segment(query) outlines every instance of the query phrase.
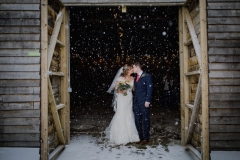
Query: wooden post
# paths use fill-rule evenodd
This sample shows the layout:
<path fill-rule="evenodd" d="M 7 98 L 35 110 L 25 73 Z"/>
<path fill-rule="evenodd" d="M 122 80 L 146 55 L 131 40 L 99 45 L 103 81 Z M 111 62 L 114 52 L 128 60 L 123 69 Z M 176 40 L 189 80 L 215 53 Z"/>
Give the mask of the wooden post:
<path fill-rule="evenodd" d="M 184 90 L 185 92 L 184 85 L 184 73 L 183 50 L 183 20 L 182 7 L 179 7 L 179 15 L 178 13 L 179 19 L 178 23 L 179 33 L 179 50 L 180 68 L 180 100 L 181 108 L 180 106 L 181 122 L 181 145 L 185 145 L 185 119 L 184 114 L 185 110 L 184 97 Z"/>
<path fill-rule="evenodd" d="M 188 61 L 189 59 L 188 46 L 183 45 L 183 66 L 184 74 L 188 73 Z M 183 85 L 184 91 L 184 104 L 190 103 L 189 102 L 189 81 L 188 77 L 184 77 Z M 185 123 L 184 121 L 185 126 L 184 128 L 185 132 L 184 137 L 185 135 L 184 141 L 185 139 L 184 143 L 186 143 L 187 137 L 186 137 L 188 132 L 189 118 L 189 108 L 184 105 L 185 109 L 184 108 Z M 182 8 L 183 22 L 182 20 L 183 28 L 183 42 L 186 42 L 188 39 L 187 34 L 187 30 L 185 20 L 185 14 L 184 9 L 185 7 Z"/>
<path fill-rule="evenodd" d="M 200 29 L 201 37 L 200 42 L 201 40 L 201 56 L 202 62 L 201 60 L 202 78 L 202 159 L 207 160 L 211 159 L 210 158 L 209 136 L 209 111 L 208 86 L 208 80 L 209 82 L 208 75 L 208 61 L 207 42 L 207 29 L 206 6 L 206 0 L 201 0 L 199 1 L 200 11 Z"/>
<path fill-rule="evenodd" d="M 52 35 L 50 41 L 48 49 L 48 71 L 50 68 L 50 66 L 54 50 L 57 42 L 57 38 L 60 30 L 60 25 L 61 27 L 64 11 L 65 10 L 61 10 L 58 14 L 56 19 Z"/>
<path fill-rule="evenodd" d="M 66 88 L 65 79 L 67 78 L 66 73 L 66 69 L 67 65 L 66 60 L 65 45 L 66 47 L 65 35 L 66 37 L 65 30 L 65 14 L 61 15 L 63 16 L 62 23 L 60 27 L 60 31 L 59 33 L 60 37 L 60 41 L 62 42 L 64 46 L 61 47 L 60 56 L 61 61 L 60 59 L 61 72 L 62 72 L 66 75 L 63 77 L 61 77 L 60 91 L 61 103 L 63 103 L 65 106 L 65 107 L 60 110 L 60 117 L 59 117 L 61 122 L 64 138 L 65 140 L 66 135 L 65 130 L 66 122 L 66 92 L 67 92 Z M 63 13 L 65 13 L 65 8 L 62 9 Z"/>
<path fill-rule="evenodd" d="M 68 91 L 69 88 L 70 89 L 71 89 L 70 82 L 70 25 L 69 18 L 70 20 L 68 8 L 66 8 L 65 15 L 65 20 L 66 34 L 65 39 L 66 37 L 66 45 L 65 49 L 67 56 L 67 65 L 68 65 L 66 74 L 67 78 L 67 89 L 68 92 L 67 95 L 66 114 L 66 121 L 67 119 L 66 128 L 66 143 L 67 145 L 70 141 L 70 92 L 72 91 Z"/>
<path fill-rule="evenodd" d="M 41 0 L 41 120 L 41 142 L 40 159 L 43 160 L 47 160 L 48 158 L 48 93 L 48 74 L 47 76 L 48 67 L 47 69 L 48 63 L 47 57 L 48 55 L 48 11 L 47 13 L 48 0 Z"/>
<path fill-rule="evenodd" d="M 68 19 L 68 13 L 66 10 L 66 8 L 62 9 L 64 10 L 63 21 L 60 32 L 61 36 L 61 43 L 62 41 L 65 46 L 66 47 L 61 48 L 61 73 L 62 71 L 65 75 L 65 76 L 61 78 L 61 101 L 65 106 L 61 111 L 61 117 L 60 115 L 61 123 L 63 128 L 65 140 L 68 141 L 70 140 L 70 135 L 69 126 L 70 120 L 68 115 L 69 111 L 68 92 L 68 66 L 69 68 L 68 61 L 68 49 L 67 44 L 68 28 L 66 28 L 67 23 Z M 68 143 L 67 141 L 66 143 Z"/>

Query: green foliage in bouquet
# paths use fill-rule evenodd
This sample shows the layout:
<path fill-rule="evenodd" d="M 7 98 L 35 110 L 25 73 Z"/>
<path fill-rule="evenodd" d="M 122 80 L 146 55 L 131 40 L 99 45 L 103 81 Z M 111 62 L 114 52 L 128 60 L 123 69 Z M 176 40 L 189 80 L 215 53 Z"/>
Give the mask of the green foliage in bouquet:
<path fill-rule="evenodd" d="M 131 87 L 129 82 L 119 82 L 117 90 L 120 90 L 121 91 L 130 89 Z M 122 95 L 126 96 L 127 94 L 127 92 L 126 92 Z"/>

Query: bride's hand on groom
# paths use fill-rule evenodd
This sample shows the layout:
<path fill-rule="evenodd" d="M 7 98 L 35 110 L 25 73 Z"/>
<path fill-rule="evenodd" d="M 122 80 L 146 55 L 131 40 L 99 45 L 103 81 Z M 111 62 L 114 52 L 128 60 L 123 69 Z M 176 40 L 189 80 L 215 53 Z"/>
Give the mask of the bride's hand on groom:
<path fill-rule="evenodd" d="M 145 107 L 149 107 L 150 105 L 150 103 L 149 102 L 145 102 Z"/>

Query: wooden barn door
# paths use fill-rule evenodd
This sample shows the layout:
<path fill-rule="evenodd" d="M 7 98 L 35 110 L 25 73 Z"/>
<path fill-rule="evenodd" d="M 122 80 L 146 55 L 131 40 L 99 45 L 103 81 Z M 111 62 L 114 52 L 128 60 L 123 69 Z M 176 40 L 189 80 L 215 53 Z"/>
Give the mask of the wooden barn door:
<path fill-rule="evenodd" d="M 207 55 L 206 18 L 206 1 L 195 1 L 191 1 L 186 7 L 180 7 L 179 18 L 179 35 L 181 75 L 181 116 L 182 122 L 181 126 L 182 140 L 182 145 L 186 145 L 199 159 L 209 159 L 209 144 L 208 133 L 209 135 L 208 122 L 209 117 L 208 114 L 208 64 Z"/>
<path fill-rule="evenodd" d="M 41 58 L 47 62 L 43 65 L 41 69 L 47 72 L 46 77 L 42 77 L 42 81 L 46 81 L 42 85 L 42 91 L 45 87 L 45 93 L 42 93 L 42 99 L 45 95 L 47 99 L 47 108 L 40 114 L 46 114 L 41 117 L 42 126 L 46 127 L 42 127 L 42 133 L 45 137 L 42 136 L 42 139 L 45 139 L 41 147 L 41 152 L 45 151 L 47 154 L 41 154 L 41 159 L 55 159 L 58 154 L 65 146 L 69 142 L 70 138 L 70 123 L 69 100 L 69 94 L 70 90 L 69 85 L 70 80 L 68 71 L 69 67 L 68 50 L 68 37 L 69 39 L 68 30 L 68 13 L 65 8 L 63 4 L 59 1 L 54 0 L 50 0 L 46 1 L 42 0 L 45 4 L 42 3 L 41 7 L 45 7 L 45 10 L 43 11 L 42 16 L 47 16 L 45 24 L 46 25 L 42 24 L 42 32 L 46 32 L 49 34 L 43 33 L 46 37 L 47 43 L 45 43 L 47 50 L 47 57 L 43 57 Z"/>

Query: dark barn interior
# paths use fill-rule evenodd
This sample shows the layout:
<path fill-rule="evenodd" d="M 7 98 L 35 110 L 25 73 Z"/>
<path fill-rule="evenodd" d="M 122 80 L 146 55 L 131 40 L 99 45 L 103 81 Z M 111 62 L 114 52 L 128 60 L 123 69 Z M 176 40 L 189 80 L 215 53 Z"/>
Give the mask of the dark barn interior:
<path fill-rule="evenodd" d="M 169 116 L 174 113 L 173 120 L 166 117 L 174 126 L 176 119 L 179 120 L 179 103 L 180 99 L 179 92 L 179 66 L 178 43 L 178 7 L 162 7 L 153 6 L 149 7 L 127 7 L 126 13 L 122 11 L 122 7 L 70 7 L 70 26 L 71 78 L 71 85 L 72 89 L 71 98 L 71 133 L 92 132 L 88 129 L 82 130 L 74 126 L 80 123 L 89 125 L 91 121 L 105 122 L 105 126 L 109 124 L 114 112 L 110 106 L 112 99 L 112 95 L 106 92 L 119 68 L 126 63 L 131 64 L 136 61 L 140 61 L 143 65 L 143 69 L 151 74 L 153 78 L 154 87 L 152 103 L 152 114 L 153 112 L 159 121 L 165 118 L 156 115 L 162 113 Z M 171 89 L 170 104 L 166 108 L 164 104 L 164 90 L 163 77 L 168 74 L 173 83 Z M 179 138 L 180 131 L 177 127 L 177 132 L 175 136 Z M 91 118 L 86 122 L 82 121 L 87 117 Z M 97 129 L 104 130 L 104 125 Z"/>

